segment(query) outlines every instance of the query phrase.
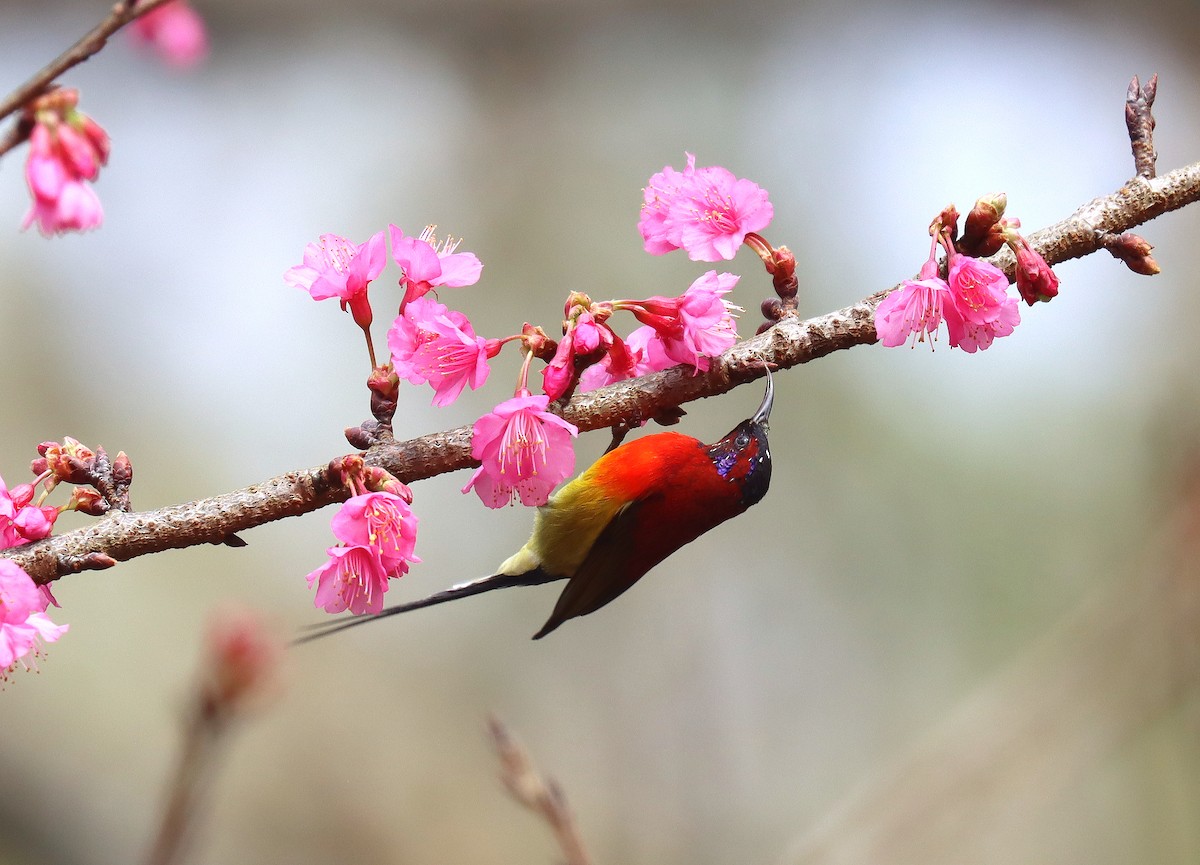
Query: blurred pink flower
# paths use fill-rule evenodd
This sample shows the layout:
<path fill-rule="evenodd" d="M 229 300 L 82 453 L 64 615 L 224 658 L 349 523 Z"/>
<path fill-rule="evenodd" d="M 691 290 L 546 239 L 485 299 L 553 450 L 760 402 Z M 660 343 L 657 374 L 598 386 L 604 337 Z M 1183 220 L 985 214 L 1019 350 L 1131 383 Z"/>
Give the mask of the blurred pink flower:
<path fill-rule="evenodd" d="M 30 134 L 30 152 L 26 164 L 26 179 L 33 201 L 21 227 L 25 229 L 36 223 L 40 232 L 46 236 L 73 231 L 84 231 L 99 226 L 103 219 L 103 210 L 98 197 L 88 182 L 97 179 L 100 167 L 107 162 L 109 147 L 107 134 L 92 120 L 75 109 L 78 94 L 74 91 L 58 91 L 47 96 L 47 107 L 34 111 L 35 123 Z"/>
<path fill-rule="evenodd" d="M 174 0 L 158 7 L 134 20 L 129 28 L 135 40 L 155 49 L 161 58 L 169 64 L 179 68 L 192 68 L 202 62 L 208 54 L 208 40 L 204 19 L 184 0 Z"/>
<path fill-rule="evenodd" d="M 442 286 L 461 287 L 475 284 L 480 277 L 482 264 L 474 254 L 454 252 L 461 241 L 450 238 L 438 245 L 433 235 L 434 226 L 427 226 L 419 237 L 406 237 L 396 225 L 389 225 L 388 229 L 391 239 L 393 260 L 405 271 L 399 284 L 406 289 L 402 306 L 422 296 L 434 288 Z"/>
<path fill-rule="evenodd" d="M 279 690 L 285 645 L 252 610 L 241 608 L 226 608 L 209 616 L 205 638 L 206 657 L 202 670 L 203 676 L 202 693 L 206 709 L 227 713 L 243 710 Z"/>
<path fill-rule="evenodd" d="M 492 508 L 504 507 L 517 496 L 526 507 L 545 504 L 553 488 L 573 472 L 575 459 L 570 439 L 579 433 L 576 427 L 546 410 L 550 400 L 546 395 L 533 396 L 523 388 L 515 397 L 502 403 L 475 423 L 472 439 L 472 456 L 482 463 L 461 491 L 465 493 L 473 489 L 485 505 Z"/>
<path fill-rule="evenodd" d="M 305 248 L 302 263 L 288 269 L 283 275 L 286 284 L 305 290 L 316 300 L 338 297 L 343 310 L 349 308 L 356 323 L 366 330 L 373 319 L 367 293 L 369 284 L 381 273 L 386 263 L 384 232 L 380 231 L 363 244 L 356 244 L 336 234 L 322 234 L 316 243 L 310 243 Z"/>
<path fill-rule="evenodd" d="M 433 405 L 443 406 L 451 404 L 468 384 L 474 390 L 484 384 L 489 374 L 488 359 L 500 351 L 499 342 L 478 337 L 466 316 L 427 297 L 420 297 L 406 304 L 388 332 L 387 340 L 396 374 L 414 384 L 429 383 L 435 390 Z"/>

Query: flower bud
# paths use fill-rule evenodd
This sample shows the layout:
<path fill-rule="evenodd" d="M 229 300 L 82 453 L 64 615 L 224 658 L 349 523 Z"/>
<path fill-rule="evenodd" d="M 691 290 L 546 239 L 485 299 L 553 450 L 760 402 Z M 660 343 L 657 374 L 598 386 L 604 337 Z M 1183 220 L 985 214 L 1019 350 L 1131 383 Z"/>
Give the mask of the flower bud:
<path fill-rule="evenodd" d="M 102 516 L 108 512 L 110 506 L 96 490 L 78 487 L 73 490 L 70 499 L 65 507 L 66 510 L 72 510 L 96 517 Z"/>
<path fill-rule="evenodd" d="M 368 491 L 377 492 L 386 492 L 402 498 L 406 503 L 411 504 L 413 500 L 412 490 L 384 468 L 373 466 L 364 466 L 362 470 L 362 479 L 363 485 Z"/>
<path fill-rule="evenodd" d="M 1050 266 L 1041 255 L 1030 247 L 1026 241 L 1016 249 L 1016 285 L 1023 299 L 1030 305 L 1040 301 L 1047 302 L 1058 294 L 1059 281 Z"/>
<path fill-rule="evenodd" d="M 113 478 L 114 482 L 122 486 L 127 486 L 131 483 L 133 475 L 133 471 L 130 459 L 124 451 L 119 451 L 114 460 L 112 470 Z"/>
<path fill-rule="evenodd" d="M 1125 232 L 1115 237 L 1109 237 L 1104 244 L 1105 248 L 1115 257 L 1123 261 L 1130 270 L 1141 275 L 1151 276 L 1159 273 L 1160 269 L 1156 262 L 1150 254 L 1153 246 L 1141 236 L 1129 232 Z"/>
<path fill-rule="evenodd" d="M 379 442 L 379 436 L 367 427 L 377 428 L 376 422 L 367 422 L 361 426 L 353 427 L 349 427 L 344 430 L 344 434 L 348 442 L 354 447 L 361 450 L 366 450 Z"/>
<path fill-rule="evenodd" d="M 957 237 L 959 213 L 953 204 L 949 204 L 943 209 L 929 226 L 929 235 L 936 236 L 944 229 L 949 232 L 952 239 Z"/>
<path fill-rule="evenodd" d="M 763 301 L 760 308 L 763 316 L 771 323 L 780 319 L 783 315 L 783 304 L 779 297 L 769 297 Z"/>

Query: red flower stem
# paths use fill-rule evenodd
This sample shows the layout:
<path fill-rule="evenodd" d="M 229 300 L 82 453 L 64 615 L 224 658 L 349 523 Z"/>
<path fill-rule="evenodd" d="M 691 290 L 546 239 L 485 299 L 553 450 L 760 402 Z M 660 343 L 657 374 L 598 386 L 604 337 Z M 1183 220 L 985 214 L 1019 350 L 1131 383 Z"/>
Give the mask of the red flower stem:
<path fill-rule="evenodd" d="M 765 264 L 769 273 L 774 273 L 775 257 L 775 251 L 772 245 L 764 238 L 759 234 L 751 232 L 746 234 L 743 243 L 755 252 Z"/>
<path fill-rule="evenodd" d="M 369 327 L 364 326 L 362 329 L 363 330 L 367 346 L 372 370 L 376 369 L 378 365 L 376 361 L 376 357 L 372 339 Z"/>

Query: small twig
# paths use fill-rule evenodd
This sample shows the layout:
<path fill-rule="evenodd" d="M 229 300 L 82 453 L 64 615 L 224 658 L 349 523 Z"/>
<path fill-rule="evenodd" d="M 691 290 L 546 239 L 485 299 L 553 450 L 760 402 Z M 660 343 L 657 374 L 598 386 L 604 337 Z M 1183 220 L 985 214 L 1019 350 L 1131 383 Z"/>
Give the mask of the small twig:
<path fill-rule="evenodd" d="M 71 47 L 0 102 L 0 120 L 4 119 L 50 89 L 55 79 L 69 69 L 85 61 L 102 49 L 111 35 L 133 20 L 168 1 L 164 0 L 142 0 L 138 3 L 131 0 L 119 0 L 104 19 Z M 28 129 L 22 131 L 19 124 L 0 138 L 0 155 L 23 142 L 28 134 Z"/>
<path fill-rule="evenodd" d="M 175 771 L 171 778 L 159 827 L 147 859 L 148 865 L 167 865 L 181 860 L 186 844 L 203 805 L 217 762 L 218 752 L 234 722 L 279 693 L 283 645 L 253 612 L 240 609 L 225 609 L 214 615 L 209 623 L 199 677 L 186 721 L 182 746 Z"/>
<path fill-rule="evenodd" d="M 216 752 L 226 726 L 200 711 L 193 711 L 188 719 L 180 755 L 169 786 L 166 804 L 154 842 L 147 859 L 148 865 L 167 865 L 180 860 L 204 792 L 210 781 L 211 769 L 215 764 Z"/>
<path fill-rule="evenodd" d="M 1143 88 L 1136 74 L 1132 79 L 1127 92 L 1125 117 L 1135 164 L 1135 174 L 1146 179 L 1155 177 L 1157 155 L 1153 140 L 1155 121 L 1151 111 L 1156 94 L 1157 82 L 1157 74 L 1154 74 Z"/>
<path fill-rule="evenodd" d="M 497 717 L 491 716 L 488 721 L 488 728 L 501 763 L 501 780 L 516 801 L 544 818 L 553 831 L 563 854 L 567 865 L 590 865 L 591 860 L 584 847 L 562 789 L 552 780 L 541 776 L 525 750 Z"/>

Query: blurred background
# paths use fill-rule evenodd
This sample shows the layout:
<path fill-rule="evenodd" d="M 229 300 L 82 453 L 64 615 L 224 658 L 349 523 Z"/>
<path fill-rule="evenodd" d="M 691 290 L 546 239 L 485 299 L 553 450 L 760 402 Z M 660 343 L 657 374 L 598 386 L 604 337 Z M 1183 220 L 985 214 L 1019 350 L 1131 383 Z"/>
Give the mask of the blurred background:
<path fill-rule="evenodd" d="M 760 506 L 681 551 L 615 604 L 531 643 L 559 588 L 500 592 L 354 631 L 289 653 L 286 692 L 229 741 L 193 851 L 194 862 L 489 863 L 556 861 L 550 832 L 504 796 L 483 727 L 489 711 L 505 719 L 567 792 L 596 863 L 1193 863 L 1200 860 L 1200 696 L 1196 676 L 1194 481 L 1200 429 L 1196 379 L 1200 208 L 1190 208 L 1144 227 L 1164 274 L 1140 278 L 1104 254 L 1060 265 L 1061 297 L 1027 312 L 1018 331 L 983 354 L 859 347 L 778 376 L 772 492 Z M 135 508 L 148 509 L 230 490 L 349 451 L 341 430 L 367 418 L 363 341 L 349 317 L 283 284 L 282 274 L 323 231 L 362 240 L 392 221 L 411 234 L 434 222 L 485 262 L 480 284 L 441 293 L 488 337 L 516 333 L 526 319 L 553 328 L 569 289 L 604 298 L 680 293 L 707 265 L 643 253 L 636 227 L 642 185 L 687 150 L 763 185 L 776 207 L 767 238 L 798 253 L 804 316 L 832 311 L 915 273 L 928 251 L 927 224 L 943 205 L 1002 190 L 1027 229 L 1044 227 L 1133 173 L 1122 108 L 1130 76 L 1160 74 L 1157 145 L 1162 173 L 1200 158 L 1199 9 L 1194 3 L 664 2 L 461 0 L 399 3 L 200 0 L 213 46 L 208 64 L 194 73 L 173 72 L 122 37 L 63 79 L 113 137 L 113 155 L 97 186 L 107 215 L 101 231 L 51 240 L 17 229 L 28 206 L 21 148 L 0 167 L 0 343 L 4 348 L 0 472 L 11 485 L 24 479 L 37 442 L 69 435 L 133 458 Z M 0 863 L 101 863 L 139 860 L 157 822 L 208 615 L 231 600 L 265 611 L 284 633 L 321 619 L 302 578 L 323 561 L 330 511 L 245 532 L 249 547 L 175 551 L 59 581 L 56 619 L 72 626 L 32 675 L 16 675 L 0 695 Z M 532 515 L 521 507 L 492 512 L 460 493 L 465 471 L 415 486 L 423 561 L 388 598 L 409 599 L 488 572 L 526 539 Z M 110 3 L 7 0 L 0 8 L 0 90 L 10 91 L 98 21 Z M 519 364 L 506 352 L 485 389 L 435 410 L 429 388 L 409 389 L 396 419 L 398 438 L 469 423 L 511 392 Z M 762 396 L 756 385 L 689 407 L 681 431 L 712 441 L 747 415 Z M 732 264 L 749 335 L 770 282 L 745 250 Z M 387 293 L 399 274 L 392 263 L 373 289 L 382 346 Z M 601 431 L 579 441 L 580 467 L 608 444 Z"/>

